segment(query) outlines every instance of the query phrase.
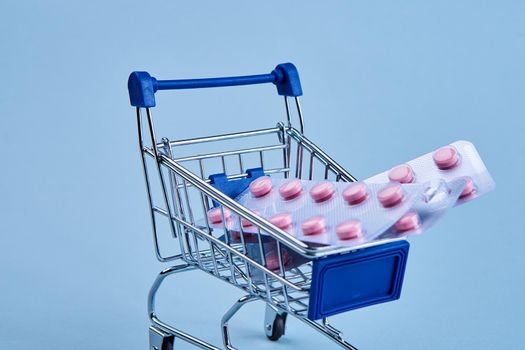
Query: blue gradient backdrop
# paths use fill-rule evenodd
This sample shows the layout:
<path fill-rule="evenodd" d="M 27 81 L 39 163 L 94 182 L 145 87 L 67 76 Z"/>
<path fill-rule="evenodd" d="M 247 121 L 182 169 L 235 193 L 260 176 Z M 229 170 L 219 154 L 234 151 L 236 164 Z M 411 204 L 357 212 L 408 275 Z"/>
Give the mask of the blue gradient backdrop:
<path fill-rule="evenodd" d="M 350 340 L 363 349 L 521 349 L 525 341 L 524 206 L 524 155 L 525 1 L 335 1 L 319 3 L 270 1 L 262 3 L 201 1 L 185 2 L 155 1 L 26 1 L 4 0 L 0 4 L 0 154 L 2 161 L 0 184 L 0 349 L 147 349 L 147 321 L 145 298 L 149 287 L 162 265 L 154 259 L 145 192 L 137 149 L 133 111 L 128 102 L 126 79 L 131 70 L 146 70 L 160 78 L 185 78 L 269 72 L 279 62 L 294 61 L 302 76 L 307 135 L 361 179 L 450 142 L 463 138 L 475 143 L 497 182 L 497 190 L 452 212 L 430 232 L 413 240 L 402 298 L 396 302 L 354 311 L 334 318 Z M 282 102 L 272 87 L 261 86 L 186 93 L 164 93 L 159 99 L 159 124 L 171 138 L 184 137 L 269 126 L 283 117 Z M 171 282 L 160 294 L 161 316 L 213 342 L 220 342 L 219 317 L 241 292 L 203 274 L 191 273 Z M 278 344 L 266 342 L 262 328 L 263 304 L 249 305 L 232 324 L 234 344 L 246 349 L 308 349 L 332 347 L 328 341 L 291 319 L 286 337 Z"/>

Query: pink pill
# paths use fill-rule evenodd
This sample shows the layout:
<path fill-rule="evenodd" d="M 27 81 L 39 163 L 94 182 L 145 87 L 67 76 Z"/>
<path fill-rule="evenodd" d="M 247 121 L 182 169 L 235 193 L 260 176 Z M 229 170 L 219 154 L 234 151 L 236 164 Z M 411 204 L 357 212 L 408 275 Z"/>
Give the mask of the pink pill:
<path fill-rule="evenodd" d="M 262 176 L 250 183 L 249 188 L 254 197 L 261 197 L 267 194 L 271 191 L 273 186 L 272 183 L 271 179 L 267 176 Z"/>
<path fill-rule="evenodd" d="M 276 226 L 281 229 L 285 229 L 290 227 L 292 223 L 292 218 L 291 214 L 287 213 L 279 213 L 269 218 L 269 222 L 270 222 Z"/>
<path fill-rule="evenodd" d="M 459 162 L 459 156 L 457 151 L 454 147 L 450 146 L 446 146 L 441 148 L 434 152 L 433 157 L 434 162 L 439 169 L 443 170 L 450 169 L 456 166 Z"/>
<path fill-rule="evenodd" d="M 348 240 L 357 238 L 361 237 L 362 233 L 362 226 L 360 220 L 351 220 L 340 223 L 336 227 L 336 233 L 340 240 Z"/>
<path fill-rule="evenodd" d="M 236 243 L 240 241 L 240 232 L 238 231 L 230 231 L 231 242 Z"/>
<path fill-rule="evenodd" d="M 280 269 L 279 262 L 279 256 L 277 252 L 271 251 L 273 252 L 271 252 L 265 256 L 266 263 L 266 267 L 270 270 L 274 271 Z M 283 267 L 285 267 L 288 262 L 289 258 L 287 253 L 285 252 L 287 251 L 282 251 L 281 258 L 282 256 L 283 263 Z"/>
<path fill-rule="evenodd" d="M 315 216 L 306 220 L 301 224 L 301 228 L 304 234 L 307 235 L 315 235 L 324 232 L 326 224 L 326 219 L 322 216 Z"/>
<path fill-rule="evenodd" d="M 270 270 L 275 271 L 273 270 L 277 270 L 280 268 L 279 265 L 279 260 L 277 255 L 276 254 L 272 254 L 265 257 L 266 263 L 266 267 Z"/>
<path fill-rule="evenodd" d="M 253 226 L 253 223 L 250 221 L 242 217 L 241 222 L 242 227 L 249 227 Z M 254 215 L 260 215 L 260 212 L 256 210 L 252 211 Z"/>
<path fill-rule="evenodd" d="M 215 224 L 221 223 L 222 221 L 222 214 L 221 209 L 220 207 L 217 207 L 210 209 L 207 213 L 208 218 L 210 222 L 210 223 Z M 231 211 L 227 208 L 223 207 L 224 216 L 225 220 L 228 220 L 231 216 Z"/>
<path fill-rule="evenodd" d="M 474 185 L 473 180 L 469 177 L 465 177 L 466 183 L 465 187 L 460 195 L 459 199 L 460 198 L 464 198 L 469 196 L 474 193 L 475 188 Z"/>
<path fill-rule="evenodd" d="M 409 165 L 405 164 L 403 164 L 395 167 L 390 170 L 388 174 L 388 178 L 393 182 L 405 183 L 409 183 L 413 182 L 414 178 L 414 174 L 412 169 Z"/>
<path fill-rule="evenodd" d="M 353 205 L 358 204 L 362 202 L 368 197 L 368 193 L 366 184 L 358 182 L 356 182 L 347 187 L 343 192 L 342 195 L 345 200 L 348 204 Z"/>
<path fill-rule="evenodd" d="M 335 191 L 334 185 L 331 183 L 326 181 L 318 184 L 317 184 L 310 189 L 310 195 L 315 202 L 321 202 L 325 201 L 329 199 L 334 195 Z"/>
<path fill-rule="evenodd" d="M 379 201 L 385 208 L 392 207 L 398 204 L 402 201 L 404 197 L 404 193 L 402 187 L 396 183 L 392 185 L 388 185 L 378 192 L 377 196 Z"/>
<path fill-rule="evenodd" d="M 415 212 L 408 212 L 408 213 L 401 217 L 394 225 L 395 230 L 399 232 L 404 232 L 414 230 L 418 228 L 420 224 L 418 214 Z"/>
<path fill-rule="evenodd" d="M 293 199 L 299 196 L 302 192 L 302 185 L 300 180 L 296 179 L 292 179 L 292 180 L 287 181 L 282 184 L 279 189 L 280 194 L 283 199 L 288 200 Z"/>

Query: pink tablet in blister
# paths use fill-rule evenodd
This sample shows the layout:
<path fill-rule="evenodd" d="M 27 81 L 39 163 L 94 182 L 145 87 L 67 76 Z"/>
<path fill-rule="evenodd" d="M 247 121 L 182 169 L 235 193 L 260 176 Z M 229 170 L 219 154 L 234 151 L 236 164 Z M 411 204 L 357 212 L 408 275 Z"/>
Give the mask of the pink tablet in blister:
<path fill-rule="evenodd" d="M 279 262 L 279 256 L 277 250 L 273 250 L 268 253 L 265 256 L 266 267 L 270 270 L 274 271 L 280 269 Z M 285 267 L 289 260 L 289 258 L 288 254 L 284 249 L 281 253 L 281 255 L 283 262 L 284 267 Z"/>
<path fill-rule="evenodd" d="M 286 229 L 290 227 L 292 223 L 292 217 L 290 213 L 280 213 L 275 215 L 274 215 L 268 219 L 268 221 L 276 226 L 281 229 Z"/>
<path fill-rule="evenodd" d="M 342 240 L 346 240 L 355 239 L 361 237 L 362 233 L 362 226 L 360 220 L 348 220 L 337 225 L 335 230 L 338 237 Z"/>
<path fill-rule="evenodd" d="M 302 192 L 303 190 L 301 181 L 297 179 L 293 179 L 285 182 L 280 186 L 279 191 L 280 194 L 282 198 L 286 200 L 290 200 L 295 198 L 299 196 Z"/>
<path fill-rule="evenodd" d="M 409 183 L 413 182 L 414 178 L 414 174 L 412 169 L 409 165 L 405 164 L 403 164 L 395 167 L 390 170 L 388 174 L 388 178 L 393 182 L 405 183 Z"/>
<path fill-rule="evenodd" d="M 272 181 L 268 176 L 262 176 L 250 183 L 249 188 L 254 197 L 261 197 L 271 192 L 273 186 Z"/>
<path fill-rule="evenodd" d="M 253 224 L 252 222 L 248 220 L 243 217 L 241 220 L 241 223 L 242 227 L 249 227 L 253 226 Z M 254 210 L 251 212 L 256 215 L 260 215 L 260 212 L 258 210 Z"/>
<path fill-rule="evenodd" d="M 446 146 L 439 149 L 433 153 L 433 160 L 437 167 L 442 170 L 445 170 L 453 168 L 459 163 L 459 156 L 457 151 L 455 147 L 451 146 Z"/>
<path fill-rule="evenodd" d="M 334 195 L 335 191 L 334 185 L 330 182 L 324 181 L 313 186 L 310 190 L 310 195 L 315 202 L 321 202 L 325 201 L 329 199 Z"/>
<path fill-rule="evenodd" d="M 342 195 L 346 202 L 351 205 L 355 205 L 360 203 L 364 201 L 368 197 L 368 193 L 366 184 L 359 182 L 357 182 L 350 185 L 343 191 Z"/>
<path fill-rule="evenodd" d="M 420 224 L 419 217 L 417 213 L 413 211 L 411 211 L 401 217 L 394 225 L 395 230 L 398 232 L 404 232 L 414 230 L 418 228 Z"/>
<path fill-rule="evenodd" d="M 316 235 L 324 232 L 325 230 L 326 224 L 326 220 L 324 216 L 315 216 L 306 220 L 301 224 L 301 228 L 304 234 L 307 235 Z"/>
<path fill-rule="evenodd" d="M 222 222 L 222 218 L 221 207 L 216 207 L 211 209 L 207 212 L 207 214 L 208 218 L 210 222 L 210 223 L 215 224 L 221 223 Z M 223 208 L 224 216 L 225 220 L 228 220 L 231 216 L 231 212 L 228 208 L 224 207 Z"/>
<path fill-rule="evenodd" d="M 475 189 L 474 183 L 471 177 L 465 177 L 466 183 L 464 188 L 462 192 L 459 197 L 460 198 L 464 198 L 469 196 L 474 193 Z"/>
<path fill-rule="evenodd" d="M 265 256 L 266 263 L 266 267 L 270 270 L 275 270 L 279 269 L 279 262 L 278 255 L 275 253 L 270 255 Z"/>
<path fill-rule="evenodd" d="M 377 197 L 380 203 L 386 208 L 392 207 L 398 204 L 402 201 L 404 197 L 404 193 L 402 187 L 397 184 L 392 184 L 394 185 L 389 185 L 385 187 L 380 191 L 378 192 Z"/>

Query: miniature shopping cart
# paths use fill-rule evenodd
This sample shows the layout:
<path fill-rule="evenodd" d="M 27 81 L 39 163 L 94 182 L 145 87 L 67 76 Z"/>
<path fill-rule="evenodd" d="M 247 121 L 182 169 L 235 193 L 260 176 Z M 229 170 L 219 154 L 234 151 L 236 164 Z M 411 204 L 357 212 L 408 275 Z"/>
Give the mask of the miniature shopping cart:
<path fill-rule="evenodd" d="M 258 300 L 267 303 L 263 329 L 270 340 L 277 340 L 284 334 L 287 315 L 291 315 L 331 339 L 345 349 L 354 349 L 328 321 L 329 316 L 362 307 L 399 299 L 409 247 L 405 239 L 381 239 L 354 247 L 327 246 L 302 242 L 236 202 L 234 198 L 248 187 L 251 181 L 261 176 L 354 182 L 355 178 L 304 135 L 304 122 L 298 98 L 302 93 L 298 72 L 292 63 L 279 64 L 270 74 L 219 78 L 182 80 L 158 80 L 144 72 L 132 72 L 128 82 L 131 105 L 136 107 L 139 144 L 147 190 L 156 256 L 162 262 L 176 262 L 173 266 L 162 271 L 153 283 L 148 299 L 151 350 L 173 349 L 174 338 L 178 338 L 203 349 L 221 349 L 158 319 L 155 309 L 155 296 L 165 277 L 181 272 L 199 269 L 246 292 L 226 313 L 221 322 L 224 347 L 232 349 L 227 323 L 244 304 Z M 258 84 L 273 83 L 279 95 L 284 96 L 286 121 L 265 129 L 178 140 L 157 139 L 151 109 L 156 105 L 155 94 L 161 90 L 193 89 Z M 214 207 L 221 208 L 223 223 L 225 207 L 236 214 L 236 218 L 249 222 L 255 229 L 245 233 L 239 222 L 239 231 L 233 232 L 224 224 L 219 228 L 209 223 L 206 213 Z M 291 120 L 298 119 L 298 129 Z"/>

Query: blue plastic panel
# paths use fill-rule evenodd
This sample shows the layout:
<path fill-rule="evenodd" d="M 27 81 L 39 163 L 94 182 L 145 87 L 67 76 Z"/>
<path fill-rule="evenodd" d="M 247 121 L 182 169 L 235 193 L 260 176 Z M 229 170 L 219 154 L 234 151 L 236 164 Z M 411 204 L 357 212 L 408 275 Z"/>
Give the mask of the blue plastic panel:
<path fill-rule="evenodd" d="M 210 175 L 209 177 L 211 185 L 228 196 L 232 199 L 236 197 L 246 189 L 250 184 L 253 181 L 259 177 L 264 176 L 264 172 L 263 168 L 258 167 L 260 168 L 246 169 L 247 177 L 243 178 L 235 179 L 228 180 L 226 174 L 222 173 Z M 213 201 L 213 206 L 218 206 L 217 202 Z"/>
<path fill-rule="evenodd" d="M 312 281 L 308 314 L 308 319 L 315 320 L 359 308 L 399 299 L 408 255 L 409 245 L 408 241 L 399 241 L 387 244 L 360 250 L 352 253 L 315 260 L 313 264 Z"/>

